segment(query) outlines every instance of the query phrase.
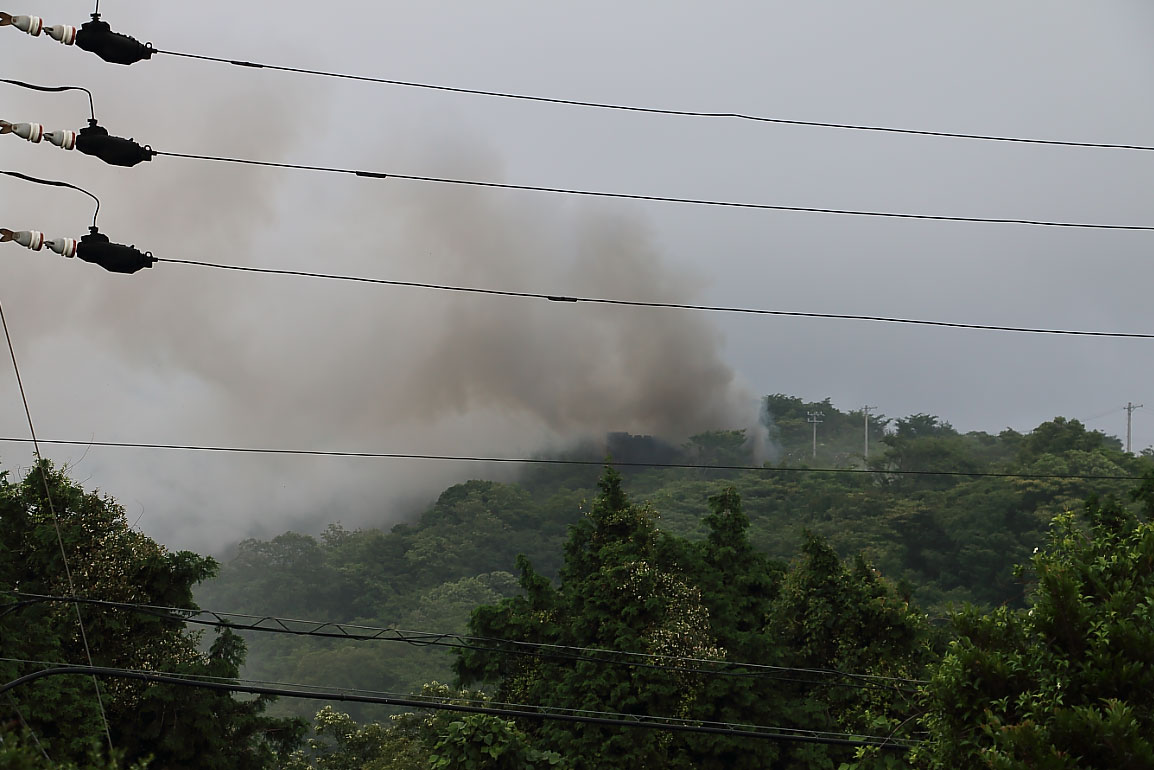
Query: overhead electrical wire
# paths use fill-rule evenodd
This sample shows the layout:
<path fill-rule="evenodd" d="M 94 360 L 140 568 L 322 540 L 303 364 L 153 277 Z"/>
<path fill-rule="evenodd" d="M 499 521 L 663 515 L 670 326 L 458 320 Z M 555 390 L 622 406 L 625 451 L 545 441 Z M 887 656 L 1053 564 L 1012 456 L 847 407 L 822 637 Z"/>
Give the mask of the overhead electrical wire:
<path fill-rule="evenodd" d="M 302 68 L 158 49 L 154 53 L 190 59 L 220 63 L 246 68 L 261 69 L 410 88 L 491 97 L 512 100 L 591 108 L 613 111 L 671 116 L 736 120 L 785 125 L 859 131 L 1023 144 L 1105 149 L 1152 151 L 1154 146 L 1131 144 L 1071 141 L 957 132 L 938 131 L 769 117 L 735 112 L 699 111 L 649 107 L 538 96 L 498 91 L 450 86 Z"/>
<path fill-rule="evenodd" d="M 100 200 L 96 195 L 85 189 L 70 183 L 60 181 L 43 179 L 12 171 L 4 170 L 0 170 L 0 174 L 10 176 L 25 181 L 47 186 L 66 188 L 81 192 L 95 201 L 96 205 L 94 213 L 92 227 L 96 227 L 98 215 L 100 210 Z"/>
<path fill-rule="evenodd" d="M 416 631 L 354 624 L 161 606 L 77 597 L 45 595 L 18 591 L 0 590 L 0 594 L 16 597 L 18 602 L 0 606 L 0 617 L 40 602 L 66 602 L 139 613 L 177 622 L 225 628 L 235 631 L 252 631 L 353 641 L 376 641 L 399 642 L 418 647 L 442 647 L 510 655 L 519 655 L 565 662 L 586 662 L 709 676 L 754 677 L 811 685 L 862 688 L 879 688 L 908 693 L 917 692 L 903 686 L 924 684 L 924 680 L 814 668 L 803 668 L 652 653 L 644 653 L 466 635 L 457 633 Z M 850 680 L 846 683 L 796 678 L 796 675 L 833 677 Z"/>
<path fill-rule="evenodd" d="M 489 181 L 380 172 L 332 167 L 297 164 L 189 153 L 181 153 L 152 150 L 157 156 L 284 169 L 300 170 L 339 174 L 376 179 L 392 179 L 483 188 L 550 193 L 589 197 L 685 204 L 713 207 L 882 218 L 992 224 L 1012 224 L 1043 227 L 1127 231 L 1154 231 L 1154 225 L 1124 225 L 1010 218 L 998 218 L 919 214 L 785 205 L 586 190 L 570 188 L 503 183 Z"/>
<path fill-rule="evenodd" d="M 857 747 L 873 747 L 904 752 L 916 745 L 914 741 L 878 736 L 865 736 L 781 727 L 705 721 L 615 712 L 593 712 L 597 715 L 553 707 L 515 704 L 510 708 L 471 705 L 454 701 L 451 697 L 442 699 L 405 696 L 334 688 L 330 690 L 303 689 L 303 684 L 292 688 L 245 684 L 243 680 L 212 680 L 181 674 L 95 666 L 65 666 L 38 670 L 0 685 L 0 694 L 42 678 L 53 676 L 86 675 L 122 678 L 154 683 L 214 690 L 220 692 L 240 692 L 270 696 L 363 703 L 500 716 L 504 717 L 590 724 L 598 726 L 713 734 L 726 736 Z"/>
<path fill-rule="evenodd" d="M 44 460 L 42 456 L 22 377 L 19 368 L 13 342 L 3 309 L 0 302 L 0 325 L 3 329 L 31 437 L 33 449 L 55 533 L 56 539 L 64 569 L 69 592 L 75 596 L 76 590 L 64 544 L 59 521 L 52 496 Z M 94 676 L 92 680 L 95 692 L 100 715 L 111 757 L 115 751 L 98 681 Z M 79 604 L 73 604 L 86 658 L 90 667 L 93 662 L 91 651 Z"/>
<path fill-rule="evenodd" d="M 385 705 L 399 705 L 418 708 L 434 708 L 443 703 L 483 705 L 489 708 L 532 710 L 530 714 L 543 715 L 549 714 L 565 716 L 571 715 L 607 718 L 623 718 L 631 722 L 645 721 L 654 725 L 674 723 L 686 723 L 733 729 L 737 728 L 776 731 L 790 735 L 800 735 L 816 738 L 831 737 L 837 739 L 851 738 L 889 743 L 893 736 L 882 736 L 841 733 L 800 728 L 761 726 L 743 723 L 729 723 L 607 711 L 543 705 L 530 705 L 464 697 L 409 694 L 405 695 L 381 691 L 325 685 L 308 685 L 312 690 L 315 699 L 347 700 L 340 695 L 351 694 L 386 697 L 391 701 Z M 186 682 L 237 683 L 270 687 L 305 687 L 297 683 L 224 677 L 202 674 L 176 673 L 143 669 L 120 668 L 116 671 L 170 676 Z M 0 657 L 0 661 L 75 671 L 86 667 L 53 661 L 6 657 Z M 8 692 L 18 684 L 14 680 L 8 683 Z M 405 699 L 408 703 L 396 703 L 395 699 Z M 0 686 L 0 695 L 6 691 Z M 907 742 L 912 739 L 896 739 Z"/>
<path fill-rule="evenodd" d="M 631 300 L 482 288 L 345 275 L 310 271 L 255 267 L 175 258 L 157 258 L 150 255 L 152 261 L 237 272 L 330 280 L 356 283 L 517 298 L 539 299 L 561 303 L 578 303 L 650 308 L 674 309 L 737 314 L 857 321 L 946 328 L 1066 336 L 1078 336 L 1123 339 L 1154 339 L 1154 333 L 1116 332 L 967 323 L 858 314 L 824 313 L 671 302 Z M 82 192 L 97 202 L 92 223 L 95 227 L 100 208 L 100 199 L 89 191 L 66 182 L 41 179 L 17 172 L 0 170 L 1 174 L 44 185 L 68 188 Z"/>
<path fill-rule="evenodd" d="M 584 303 L 646 308 L 657 308 L 773 316 L 875 322 L 963 329 L 1057 335 L 1139 339 L 1154 339 L 1154 333 L 1109 332 L 964 323 L 867 315 L 807 312 L 670 302 L 620 299 L 529 292 L 385 279 L 297 270 L 266 268 L 171 258 L 156 258 L 160 262 L 248 273 L 331 280 L 367 284 L 506 297 L 538 299 L 562 303 Z"/>
<path fill-rule="evenodd" d="M 45 86 L 28 83 L 16 80 L 0 78 L 0 83 L 4 83 L 28 89 L 44 92 L 52 93 L 70 91 L 81 91 L 87 94 L 90 107 L 90 117 L 95 122 L 95 116 L 93 96 L 90 90 L 86 88 L 78 86 Z"/>
<path fill-rule="evenodd" d="M 1010 472 L 905 470 L 897 469 L 761 466 L 757 465 L 627 461 L 481 456 L 414 453 L 244 447 L 183 444 L 53 439 L 41 439 L 38 443 L 66 446 L 144 449 L 245 454 L 436 461 L 471 462 L 502 464 L 557 465 L 601 467 L 747 471 L 775 473 L 867 474 L 885 476 L 923 476 L 946 477 L 1089 480 L 1112 481 L 1141 481 L 1139 476 L 1100 474 L 1065 474 Z M 18 437 L 0 437 L 0 442 L 29 443 L 30 439 Z"/>
<path fill-rule="evenodd" d="M 36 733 L 26 721 L 20 708 L 13 694 L 7 693 L 9 702 L 16 714 L 22 729 L 30 735 L 38 750 L 48 764 L 48 767 L 54 767 L 55 765 Z"/>

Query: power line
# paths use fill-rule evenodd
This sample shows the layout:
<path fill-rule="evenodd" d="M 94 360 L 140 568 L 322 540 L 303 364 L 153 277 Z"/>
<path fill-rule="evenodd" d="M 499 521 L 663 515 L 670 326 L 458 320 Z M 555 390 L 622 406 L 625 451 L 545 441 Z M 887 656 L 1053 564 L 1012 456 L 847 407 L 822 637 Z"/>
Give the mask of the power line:
<path fill-rule="evenodd" d="M 1057 335 L 1137 339 L 1154 339 L 1154 333 L 1109 332 L 977 324 L 854 314 L 821 313 L 655 301 L 646 301 L 527 292 L 375 278 L 308 271 L 243 266 L 195 260 L 156 258 L 160 262 L 248 273 L 331 280 L 366 284 L 505 297 L 536 299 L 562 303 L 582 303 L 647 308 L 657 308 L 771 316 L 875 322 L 977 330 Z"/>
<path fill-rule="evenodd" d="M 97 226 L 96 225 L 101 203 L 98 197 L 84 188 L 65 182 L 53 180 L 48 180 L 30 176 L 17 172 L 4 170 L 0 170 L 0 174 L 9 176 L 33 183 L 49 186 L 67 188 L 81 192 L 95 201 L 96 205 L 93 218 L 93 227 Z"/>
<path fill-rule="evenodd" d="M 697 111 L 647 107 L 529 95 L 489 90 L 449 86 L 276 65 L 165 50 L 154 50 L 155 53 L 249 68 L 262 69 L 411 88 L 500 98 L 504 99 L 657 115 L 750 121 L 762 123 L 897 134 L 1052 146 L 1149 151 L 1154 150 L 1154 146 L 1057 140 L 924 130 L 842 123 L 813 121 L 769 117 L 733 112 Z"/>
<path fill-rule="evenodd" d="M 32 738 L 37 748 L 48 764 L 49 768 L 54 766 L 52 760 L 36 733 L 25 719 L 16 699 L 10 691 L 7 698 L 15 712 L 22 727 Z"/>
<path fill-rule="evenodd" d="M 52 497 L 45 462 L 41 454 L 38 440 L 9 329 L 1 302 L 0 305 L 0 324 L 3 328 L 31 437 L 31 441 L 44 489 L 70 593 L 75 594 L 75 587 L 62 537 L 59 520 Z M 110 756 L 114 756 L 114 747 L 98 681 L 94 675 L 93 682 L 100 714 L 110 752 Z M 79 604 L 73 604 L 87 661 L 90 667 L 93 661 Z"/>
<path fill-rule="evenodd" d="M 710 676 L 757 677 L 802 684 L 858 688 L 876 687 L 908 693 L 916 692 L 900 686 L 924 684 L 924 680 L 848 672 L 832 669 L 804 668 L 651 653 L 644 653 L 476 636 L 444 632 L 407 631 L 402 629 L 185 608 L 168 607 L 76 597 L 46 595 L 4 590 L 0 592 L 23 600 L 0 608 L 0 617 L 28 606 L 43 602 L 70 602 L 139 613 L 184 623 L 227 628 L 234 631 L 253 631 L 354 641 L 379 641 L 400 642 L 418 647 L 442 647 L 573 662 L 587 662 Z M 789 677 L 795 675 L 836 677 L 852 680 L 852 684 Z M 707 670 L 704 665 L 716 667 Z"/>
<path fill-rule="evenodd" d="M 461 693 L 445 696 L 410 693 L 405 694 L 361 688 L 350 688 L 333 685 L 307 685 L 313 688 L 329 692 L 351 692 L 361 694 L 408 698 L 424 703 L 449 702 L 521 709 L 533 709 L 558 713 L 611 717 L 624 717 L 632 719 L 634 715 L 610 711 L 543 705 L 534 705 L 497 701 L 478 693 L 482 697 L 469 697 Z M 122 668 L 126 670 L 139 673 L 155 673 L 175 676 L 184 680 L 250 684 L 277 687 L 302 687 L 300 683 L 248 678 L 228 677 L 197 673 L 177 673 L 138 668 Z M 77 668 L 76 664 L 46 660 L 6 657 L 0 657 L 0 661 L 51 668 Z M 769 728 L 816 736 L 851 737 L 851 734 L 796 728 Z M 753 728 L 758 726 L 745 723 L 729 723 L 698 720 L 682 720 L 701 724 Z M 854 735 L 868 739 L 881 739 L 881 736 L 868 735 L 864 736 Z M 678 719 L 662 717 L 648 717 L 642 714 L 641 718 Z"/>
<path fill-rule="evenodd" d="M 24 88 L 38 91 L 51 93 L 71 91 L 81 91 L 87 94 L 90 107 L 90 115 L 93 122 L 95 118 L 93 95 L 90 90 L 86 88 L 77 86 L 44 86 L 16 80 L 0 78 L 0 83 L 4 83 Z"/>
<path fill-rule="evenodd" d="M 204 445 L 52 439 L 40 439 L 41 444 L 72 446 L 166 450 L 248 454 L 437 461 L 475 462 L 502 464 L 636 467 L 642 468 L 747 471 L 783 473 L 875 474 L 885 476 L 920 476 L 988 478 L 1053 479 L 1113 481 L 1140 481 L 1141 477 L 1128 475 L 1090 474 L 1063 474 L 1008 472 L 903 470 L 897 469 L 760 466 L 756 465 L 626 461 L 541 458 L 520 458 L 413 453 L 238 447 Z M 30 439 L 18 437 L 0 437 L 0 442 L 27 443 Z"/>
<path fill-rule="evenodd" d="M 45 677 L 67 675 L 86 675 L 114 677 L 156 683 L 200 688 L 224 692 L 242 692 L 261 695 L 377 704 L 413 708 L 484 714 L 513 718 L 562 721 L 612 727 L 704 733 L 728 736 L 858 747 L 873 747 L 904 752 L 914 746 L 913 742 L 872 736 L 854 736 L 843 733 L 826 733 L 768 726 L 707 722 L 649 715 L 637 715 L 614 712 L 601 712 L 612 716 L 594 716 L 568 712 L 550 707 L 526 706 L 519 708 L 498 708 L 455 703 L 450 699 L 436 700 L 339 690 L 328 692 L 242 684 L 238 682 L 207 681 L 167 673 L 92 666 L 69 666 L 36 671 L 0 685 L 0 694 Z"/>
<path fill-rule="evenodd" d="M 940 321 L 859 314 L 822 313 L 670 302 L 633 300 L 528 292 L 384 279 L 307 271 L 255 267 L 171 258 L 153 258 L 154 261 L 239 272 L 320 279 L 378 285 L 519 298 L 541 299 L 555 302 L 597 304 L 632 307 L 673 309 L 783 317 L 857 321 L 976 330 L 1068 336 L 1079 336 L 1124 339 L 1154 339 L 1154 333 L 1113 332 L 1014 326 Z M 83 192 L 97 203 L 93 221 L 95 225 L 100 206 L 100 200 L 92 193 L 69 183 L 41 179 L 10 171 L 0 171 L 4 174 L 35 183 L 69 188 Z"/>
<path fill-rule="evenodd" d="M 1142 225 L 1120 225 L 1007 218 L 991 218 L 887 212 L 784 205 L 598 191 L 505 183 L 487 181 L 378 172 L 363 170 L 296 164 L 197 154 L 153 151 L 159 156 L 283 169 L 301 170 L 350 175 L 365 178 L 402 180 L 496 189 L 553 193 L 589 197 L 686 204 L 715 207 L 903 219 L 993 224 L 1012 224 L 1064 228 L 1133 231 L 1154 231 L 1154 226 Z"/>

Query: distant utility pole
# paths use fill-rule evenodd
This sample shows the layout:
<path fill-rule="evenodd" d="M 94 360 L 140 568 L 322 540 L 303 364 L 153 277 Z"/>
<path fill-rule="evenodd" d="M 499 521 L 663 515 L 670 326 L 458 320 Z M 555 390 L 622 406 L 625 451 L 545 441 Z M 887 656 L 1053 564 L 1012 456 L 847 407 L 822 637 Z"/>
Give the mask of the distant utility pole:
<path fill-rule="evenodd" d="M 869 451 L 869 414 L 871 410 L 877 409 L 877 406 L 867 406 L 869 405 L 863 407 L 864 423 L 864 457 L 868 459 Z"/>
<path fill-rule="evenodd" d="M 816 460 L 817 452 L 817 444 L 816 440 L 817 434 L 817 426 L 823 422 L 824 413 L 819 411 L 817 412 L 807 412 L 807 421 L 813 425 L 813 456 Z"/>
<path fill-rule="evenodd" d="M 1126 441 L 1126 451 L 1129 455 L 1131 452 L 1132 424 L 1132 415 L 1135 410 L 1144 407 L 1140 404 L 1136 405 L 1128 402 L 1126 406 L 1122 408 L 1127 412 Z"/>

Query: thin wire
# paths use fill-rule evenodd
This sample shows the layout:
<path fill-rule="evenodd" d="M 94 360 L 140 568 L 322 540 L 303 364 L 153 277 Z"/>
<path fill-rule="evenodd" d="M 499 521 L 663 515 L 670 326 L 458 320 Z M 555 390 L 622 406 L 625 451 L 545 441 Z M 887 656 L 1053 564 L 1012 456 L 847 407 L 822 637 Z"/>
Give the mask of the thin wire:
<path fill-rule="evenodd" d="M 32 738 L 37 748 L 48 763 L 50 767 L 53 766 L 53 761 L 42 744 L 36 733 L 26 721 L 13 694 L 9 691 L 8 698 L 22 726 Z"/>
<path fill-rule="evenodd" d="M 40 439 L 41 444 L 96 447 L 170 450 L 246 454 L 438 461 L 477 462 L 505 464 L 636 467 L 641 468 L 751 471 L 774 473 L 825 473 L 874 474 L 886 476 L 934 476 L 978 478 L 1054 479 L 1116 481 L 1140 481 L 1140 477 L 1128 475 L 1090 474 L 1066 474 L 966 471 L 933 471 L 865 468 L 789 467 L 728 464 L 712 464 L 600 460 L 495 457 L 412 453 L 239 447 L 181 444 L 52 439 Z M 27 443 L 31 439 L 0 436 L 0 442 Z"/>
<path fill-rule="evenodd" d="M 1152 151 L 1154 146 L 1055 140 L 899 128 L 766 117 L 732 112 L 713 112 L 641 107 L 608 103 L 545 97 L 487 90 L 456 87 L 282 66 L 157 49 L 157 53 L 192 59 L 222 63 L 241 67 L 271 70 L 445 92 L 484 96 L 515 100 L 592 108 L 607 110 L 673 116 L 740 120 L 775 124 L 862 131 L 1014 143 L 1089 148 Z"/>
<path fill-rule="evenodd" d="M 197 681 L 226 682 L 287 687 L 300 686 L 300 683 L 248 678 L 227 677 L 204 674 L 167 672 L 137 668 L 124 668 L 119 670 L 141 673 L 157 673 Z M 536 708 L 551 709 L 567 713 L 608 716 L 620 716 L 619 712 L 551 706 L 537 706 L 526 704 L 497 701 L 487 698 L 469 698 L 452 695 L 446 699 L 454 702 L 485 704 L 515 708 Z M 447 698 L 438 696 L 407 694 L 358 688 L 349 688 L 332 685 L 308 685 L 332 691 L 420 699 L 425 702 L 441 702 Z M 77 664 L 48 660 L 0 657 L 0 662 L 7 662 L 34 665 L 45 667 L 78 668 Z M 848 734 L 793 728 L 777 728 L 790 729 L 816 735 L 832 735 L 843 736 Z M 702 723 L 720 725 L 735 723 L 709 722 Z M 881 740 L 884 736 L 867 736 Z M 741 724 L 737 726 L 754 727 L 754 725 Z"/>
<path fill-rule="evenodd" d="M 613 717 L 589 716 L 571 713 L 560 713 L 550 707 L 528 706 L 523 709 L 504 709 L 460 704 L 448 699 L 437 701 L 407 697 L 367 695 L 341 690 L 325 692 L 246 685 L 236 682 L 211 682 L 172 674 L 93 666 L 69 666 L 37 671 L 0 685 L 0 693 L 47 676 L 91 674 L 229 692 L 246 692 L 255 694 L 322 700 L 333 700 L 494 715 L 515 718 L 542 719 L 609 726 L 717 734 L 728 736 L 847 746 L 874 746 L 880 749 L 909 750 L 913 743 L 899 744 L 879 736 L 857 736 L 846 733 L 831 733 L 756 725 L 743 726 L 729 723 L 714 723 L 666 717 L 608 712 Z"/>
<path fill-rule="evenodd" d="M 538 299 L 564 303 L 583 303 L 648 308 L 658 308 L 774 316 L 876 322 L 978 330 L 1057 335 L 1137 339 L 1154 339 L 1154 333 L 1109 332 L 977 324 L 865 315 L 806 312 L 654 301 L 627 300 L 503 290 L 374 278 L 308 271 L 251 267 L 184 259 L 156 258 L 160 262 L 249 273 L 333 280 L 369 284 L 506 297 Z"/>
<path fill-rule="evenodd" d="M 596 191 L 414 175 L 275 162 L 197 154 L 154 151 L 159 156 L 285 169 L 302 170 L 349 175 L 365 178 L 403 180 L 497 189 L 553 193 L 589 197 L 687 204 L 716 207 L 904 219 L 996 224 L 1013 224 L 1048 227 L 1134 231 L 1154 231 L 1154 226 L 1140 225 L 1119 225 L 1005 218 L 988 218 L 870 211 L 782 205 Z"/>
<path fill-rule="evenodd" d="M 43 86 L 16 80 L 0 78 L 0 82 L 9 84 L 33 90 L 45 92 L 61 92 L 73 90 L 82 91 L 87 94 L 90 106 L 90 116 L 95 122 L 95 117 L 93 96 L 90 90 L 86 88 L 77 86 Z"/>
<path fill-rule="evenodd" d="M 75 587 L 63 542 L 58 518 L 52 498 L 44 460 L 41 454 L 28 402 L 19 369 L 12 340 L 3 310 L 0 302 L 0 323 L 3 327 L 31 436 L 31 440 L 39 469 L 51 515 L 70 593 L 75 594 Z M 111 757 L 114 751 L 109 725 L 97 679 L 93 675 L 93 684 L 96 692 L 97 700 Z M 89 666 L 94 665 L 78 602 L 74 607 L 86 656 Z"/>
<path fill-rule="evenodd" d="M 1116 407 L 1107 411 L 1089 418 L 1085 418 L 1081 421 L 1084 423 L 1088 423 L 1096 421 L 1108 416 L 1114 415 L 1119 412 L 1125 410 L 1125 407 Z"/>
<path fill-rule="evenodd" d="M 529 656 L 573 662 L 588 662 L 711 676 L 748 677 L 754 676 L 793 683 L 856 688 L 878 687 L 908 693 L 916 692 L 896 686 L 925 684 L 924 680 L 848 672 L 832 669 L 803 668 L 694 657 L 634 652 L 437 632 L 409 631 L 399 629 L 207 610 L 166 607 L 77 597 L 44 595 L 17 591 L 0 591 L 1 594 L 28 599 L 0 608 L 0 616 L 39 602 L 74 602 L 146 614 L 178 622 L 226 628 L 236 631 L 253 631 L 356 641 L 379 641 L 402 642 L 416 647 L 430 646 Z M 813 676 L 835 676 L 857 681 L 852 684 L 786 677 L 779 674 L 803 674 Z M 695 668 L 670 664 L 669 662 L 716 666 L 741 671 Z M 483 644 L 509 645 L 505 648 L 479 646 Z M 312 628 L 292 628 L 291 624 L 308 626 Z M 654 660 L 667 661 L 663 663 L 646 662 Z M 595 656 L 615 656 L 619 659 Z"/>
<path fill-rule="evenodd" d="M 93 199 L 96 203 L 96 207 L 93 219 L 93 228 L 96 227 L 98 214 L 100 209 L 100 201 L 97 196 L 85 189 L 69 183 L 51 180 L 47 180 L 29 176 L 21 173 L 12 171 L 0 170 L 0 173 L 34 183 L 50 186 L 67 188 L 79 191 Z"/>

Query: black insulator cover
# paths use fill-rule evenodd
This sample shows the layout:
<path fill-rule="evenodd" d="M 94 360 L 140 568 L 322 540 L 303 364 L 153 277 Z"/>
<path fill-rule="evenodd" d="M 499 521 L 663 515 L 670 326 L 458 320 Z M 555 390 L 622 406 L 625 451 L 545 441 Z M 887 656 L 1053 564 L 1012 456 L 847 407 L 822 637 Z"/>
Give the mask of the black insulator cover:
<path fill-rule="evenodd" d="M 106 129 L 98 125 L 93 124 L 80 130 L 76 140 L 76 149 L 83 153 L 96 157 L 111 165 L 130 167 L 144 161 L 150 161 L 156 153 L 149 148 L 140 145 L 133 140 L 109 135 Z"/>
<path fill-rule="evenodd" d="M 151 268 L 157 260 L 149 253 L 142 253 L 133 246 L 112 243 L 107 236 L 94 230 L 82 237 L 77 247 L 77 256 L 83 260 L 98 265 L 111 272 L 131 274 L 145 268 Z"/>
<path fill-rule="evenodd" d="M 134 38 L 120 33 L 113 32 L 108 24 L 94 15 L 93 19 L 83 24 L 77 33 L 76 44 L 79 48 L 94 53 L 107 62 L 128 65 L 144 59 L 150 59 L 155 49 L 141 43 Z"/>

